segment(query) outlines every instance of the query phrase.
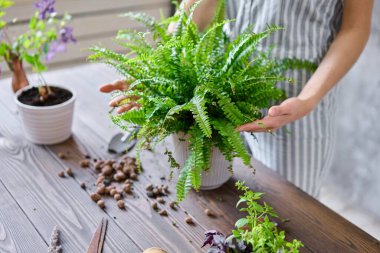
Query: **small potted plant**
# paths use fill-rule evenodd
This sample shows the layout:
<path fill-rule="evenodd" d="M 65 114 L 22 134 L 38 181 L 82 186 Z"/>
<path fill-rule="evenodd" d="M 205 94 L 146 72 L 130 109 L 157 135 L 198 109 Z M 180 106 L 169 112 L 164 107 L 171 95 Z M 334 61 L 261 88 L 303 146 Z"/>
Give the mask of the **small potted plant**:
<path fill-rule="evenodd" d="M 12 72 L 12 85 L 13 91 L 17 93 L 15 99 L 19 111 L 26 137 L 29 141 L 39 144 L 52 144 L 62 142 L 70 137 L 75 97 L 74 93 L 66 88 L 56 85 L 48 85 L 42 76 L 42 72 L 46 70 L 46 66 L 43 62 L 49 62 L 56 53 L 65 51 L 65 44 L 76 41 L 73 36 L 71 27 L 65 25 L 71 18 L 67 13 L 61 18 L 57 17 L 54 6 L 55 0 L 42 0 L 34 5 L 38 9 L 30 19 L 29 24 L 29 29 L 24 33 L 14 38 L 11 38 L 8 31 L 10 24 L 16 22 L 15 19 L 8 23 L 4 21 L 0 21 L 0 30 L 1 34 L 0 47 L 0 56 L 7 64 Z M 23 62 L 27 62 L 38 76 L 39 82 L 37 86 L 30 85 L 23 67 Z M 1 16 L 5 14 L 4 10 L 14 3 L 8 0 L 0 0 Z"/>
<path fill-rule="evenodd" d="M 233 20 L 224 20 L 225 1 L 219 1 L 214 19 L 205 32 L 199 32 L 192 19 L 197 3 L 187 12 L 181 4 L 176 15 L 158 22 L 151 17 L 144 14 L 128 13 L 124 15 L 140 22 L 150 30 L 146 33 L 129 29 L 120 31 L 115 40 L 126 49 L 127 53 L 118 53 L 105 48 L 95 47 L 90 49 L 94 52 L 88 59 L 103 62 L 115 68 L 130 84 L 129 89 L 123 92 L 126 97 L 124 104 L 135 98 L 133 109 L 120 115 L 112 115 L 114 122 L 122 127 L 135 126 L 142 127 L 137 136 L 140 140 L 139 149 L 160 141 L 171 135 L 174 137 L 175 150 L 166 152 L 173 168 L 179 168 L 177 187 L 177 198 L 182 201 L 191 188 L 200 189 L 210 189 L 219 187 L 231 177 L 233 157 L 240 157 L 246 165 L 250 166 L 250 156 L 236 127 L 263 117 L 261 110 L 269 107 L 273 101 L 284 99 L 284 92 L 275 86 L 280 81 L 293 81 L 282 74 L 289 68 L 314 68 L 313 64 L 301 60 L 291 59 L 272 59 L 269 52 L 263 52 L 258 49 L 259 42 L 281 28 L 277 26 L 268 26 L 267 30 L 260 33 L 253 33 L 250 28 L 231 41 L 223 30 L 223 25 Z M 177 23 L 173 33 L 168 33 L 168 26 L 173 22 Z"/>
<path fill-rule="evenodd" d="M 238 220 L 235 225 L 236 229 L 232 231 L 231 235 L 227 237 L 215 230 L 206 231 L 205 234 L 206 238 L 202 248 L 208 245 L 210 246 L 207 253 L 247 253 L 256 252 L 279 253 L 298 253 L 303 244 L 299 241 L 295 239 L 292 242 L 286 241 L 284 231 L 279 231 L 276 223 L 270 220 L 272 218 L 278 218 L 278 216 L 272 208 L 267 203 L 259 204 L 263 193 L 251 191 L 243 182 L 236 182 L 237 189 L 242 191 L 243 194 L 237 204 L 237 207 L 241 205 L 246 205 L 239 210 L 248 214 L 247 216 Z"/>

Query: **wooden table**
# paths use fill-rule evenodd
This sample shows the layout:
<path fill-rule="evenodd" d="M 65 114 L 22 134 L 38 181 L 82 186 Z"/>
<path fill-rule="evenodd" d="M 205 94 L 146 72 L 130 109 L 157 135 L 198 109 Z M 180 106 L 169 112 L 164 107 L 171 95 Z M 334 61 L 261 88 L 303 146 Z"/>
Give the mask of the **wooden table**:
<path fill-rule="evenodd" d="M 240 214 L 234 207 L 238 198 L 233 179 L 218 190 L 193 193 L 180 205 L 179 211 L 169 211 L 169 217 L 160 217 L 150 206 L 150 200 L 146 198 L 144 187 L 149 182 L 157 184 L 163 183 L 160 177 L 167 175 L 168 169 L 166 159 L 158 149 L 156 153 L 144 152 L 143 157 L 143 166 L 145 170 L 135 185 L 135 198 L 126 197 L 127 211 L 119 210 L 112 199 L 106 200 L 107 208 L 103 212 L 88 196 L 93 191 L 96 175 L 93 169 L 79 169 L 78 162 L 85 156 L 107 158 L 112 157 L 106 152 L 107 141 L 120 130 L 113 126 L 107 116 L 107 106 L 108 96 L 97 92 L 98 84 L 117 78 L 112 71 L 100 65 L 88 65 L 46 73 L 46 79 L 51 83 L 59 83 L 70 87 L 77 92 L 76 108 L 72 138 L 64 143 L 51 146 L 40 146 L 31 144 L 24 140 L 8 79 L 0 81 L 0 252 L 46 252 L 52 228 L 57 224 L 62 232 L 62 243 L 65 253 L 85 252 L 94 231 L 102 217 L 108 217 L 109 223 L 104 252 L 128 252 L 135 253 L 152 246 L 159 246 L 171 253 L 181 253 L 204 252 L 200 248 L 206 229 L 217 229 L 224 233 L 229 233 Z M 237 161 L 234 178 L 244 180 L 255 190 L 265 192 L 265 200 L 276 209 L 282 218 L 286 218 L 291 221 L 280 224 L 281 229 L 285 229 L 288 239 L 299 238 L 305 245 L 301 252 L 361 252 L 380 252 L 379 242 L 314 199 L 310 197 L 272 172 L 256 163 L 257 171 L 255 177 Z M 75 178 L 61 178 L 56 174 L 68 166 L 73 167 Z M 218 214 L 218 218 L 208 218 L 204 213 L 204 208 L 209 208 Z M 63 161 L 57 157 L 58 151 L 70 151 L 70 157 Z M 193 226 L 187 225 L 184 221 L 187 212 L 197 223 Z M 85 191 L 78 185 L 84 181 L 89 187 Z M 174 199 L 174 193 L 169 197 Z"/>

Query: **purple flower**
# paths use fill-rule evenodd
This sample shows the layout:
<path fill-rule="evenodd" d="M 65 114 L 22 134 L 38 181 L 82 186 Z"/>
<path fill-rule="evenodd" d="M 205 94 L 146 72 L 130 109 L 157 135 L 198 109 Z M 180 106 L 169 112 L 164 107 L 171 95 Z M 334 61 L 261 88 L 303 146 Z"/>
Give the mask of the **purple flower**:
<path fill-rule="evenodd" d="M 42 0 L 41 2 L 37 2 L 35 5 L 39 12 L 39 18 L 40 20 L 44 20 L 49 12 L 49 14 L 55 13 L 55 7 L 54 9 L 55 0 Z"/>
<path fill-rule="evenodd" d="M 72 27 L 68 27 L 64 26 L 60 31 L 60 38 L 61 42 L 66 43 L 64 44 L 71 42 L 75 43 L 77 41 L 75 37 L 74 39 L 73 33 L 73 29 Z"/>
<path fill-rule="evenodd" d="M 50 44 L 48 53 L 47 53 L 45 58 L 47 62 L 49 62 L 53 59 L 56 54 L 60 52 L 64 52 L 66 49 L 66 45 L 63 43 L 61 43 L 57 40 Z"/>
<path fill-rule="evenodd" d="M 52 60 L 56 53 L 63 52 L 66 50 L 66 45 L 71 42 L 76 44 L 76 39 L 73 35 L 73 28 L 64 26 L 65 27 L 62 27 L 59 33 L 60 37 L 55 41 L 54 41 L 50 44 L 48 52 L 45 58 L 48 63 Z"/>

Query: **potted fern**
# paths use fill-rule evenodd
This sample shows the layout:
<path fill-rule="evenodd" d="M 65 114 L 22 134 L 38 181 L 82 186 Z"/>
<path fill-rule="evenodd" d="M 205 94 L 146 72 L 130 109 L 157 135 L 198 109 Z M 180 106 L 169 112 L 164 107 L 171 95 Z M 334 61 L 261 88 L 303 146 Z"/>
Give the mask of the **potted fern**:
<path fill-rule="evenodd" d="M 68 14 L 58 17 L 55 11 L 55 0 L 42 0 L 36 2 L 35 6 L 37 10 L 32 16 L 29 21 L 28 30 L 17 36 L 11 37 L 8 29 L 18 20 L 12 17 L 11 21 L 0 20 L 0 60 L 4 60 L 7 64 L 12 72 L 12 86 L 13 90 L 16 94 L 15 99 L 26 137 L 29 141 L 39 144 L 53 144 L 61 142 L 69 138 L 71 134 L 71 128 L 75 97 L 74 93 L 66 88 L 55 85 L 48 85 L 42 75 L 42 72 L 46 70 L 46 62 L 50 62 L 56 53 L 65 51 L 66 45 L 71 42 L 76 42 L 72 32 L 72 28 L 66 25 L 71 18 Z M 39 81 L 37 86 L 30 85 L 23 66 L 24 62 L 28 63 L 37 74 Z M 4 17 L 6 9 L 13 5 L 14 2 L 9 0 L 0 0 L 0 17 Z"/>
<path fill-rule="evenodd" d="M 116 69 L 130 84 L 129 89 L 121 92 L 128 97 L 124 102 L 137 97 L 135 109 L 119 115 L 112 115 L 113 122 L 122 127 L 137 126 L 141 128 L 137 136 L 140 140 L 138 150 L 160 141 L 171 135 L 175 138 L 176 150 L 166 152 L 173 168 L 179 168 L 177 186 L 177 198 L 182 201 L 191 188 L 198 190 L 202 187 L 202 177 L 208 176 L 206 188 L 214 188 L 220 186 L 231 176 L 232 162 L 235 156 L 241 158 L 246 166 L 250 166 L 250 156 L 246 149 L 242 137 L 234 128 L 262 117 L 261 110 L 270 106 L 273 101 L 284 99 L 284 92 L 276 87 L 276 83 L 283 81 L 293 81 L 283 75 L 284 71 L 292 67 L 313 68 L 312 64 L 300 60 L 288 59 L 277 60 L 271 58 L 269 52 L 263 52 L 258 49 L 259 42 L 281 28 L 277 26 L 268 26 L 267 30 L 260 33 L 254 33 L 248 29 L 231 42 L 223 30 L 223 25 L 234 20 L 225 20 L 225 1 L 219 1 L 214 19 L 204 33 L 199 32 L 192 20 L 193 13 L 197 4 L 191 7 L 188 14 L 183 5 L 177 6 L 178 10 L 176 15 L 158 22 L 153 18 L 144 14 L 128 13 L 123 15 L 143 23 L 150 31 L 145 33 L 129 29 L 120 31 L 116 38 L 117 43 L 124 47 L 127 53 L 118 53 L 108 49 L 95 46 L 91 48 L 92 54 L 88 59 L 105 63 Z M 176 27 L 173 33 L 167 32 L 169 24 L 176 21 Z M 115 97 L 121 93 L 116 91 Z M 178 149 L 183 154 L 178 154 Z"/>

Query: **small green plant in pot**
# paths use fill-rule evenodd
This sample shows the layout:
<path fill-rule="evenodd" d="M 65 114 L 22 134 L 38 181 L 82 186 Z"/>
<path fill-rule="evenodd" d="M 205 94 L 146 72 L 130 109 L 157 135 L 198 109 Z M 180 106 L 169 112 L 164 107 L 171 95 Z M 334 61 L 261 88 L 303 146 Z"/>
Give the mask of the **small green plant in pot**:
<path fill-rule="evenodd" d="M 36 10 L 29 19 L 28 28 L 24 33 L 12 36 L 10 32 L 12 28 L 18 25 L 16 18 L 12 17 L 10 21 L 6 21 L 5 10 L 13 5 L 13 1 L 5 0 L 0 0 L 0 17 L 4 19 L 0 21 L 0 60 L 4 60 L 7 64 L 12 72 L 12 86 L 13 90 L 16 94 L 15 101 L 18 107 L 23 125 L 26 138 L 33 143 L 44 144 L 49 144 L 58 143 L 68 138 L 71 134 L 71 126 L 75 97 L 73 92 L 65 88 L 54 85 L 49 85 L 42 76 L 42 72 L 47 69 L 46 63 L 51 61 L 55 54 L 59 52 L 64 52 L 68 43 L 77 42 L 73 35 L 73 29 L 66 25 L 71 18 L 67 13 L 59 17 L 55 11 L 55 0 L 40 0 L 35 3 Z M 39 80 L 36 86 L 29 85 L 28 79 L 23 66 L 24 61 L 29 64 L 37 75 Z"/>
<path fill-rule="evenodd" d="M 160 141 L 171 135 L 177 135 L 188 144 L 186 160 L 181 164 L 174 160 L 172 151 L 167 152 L 173 168 L 180 167 L 177 184 L 177 198 L 182 201 L 191 188 L 199 189 L 202 184 L 202 173 L 213 170 L 212 154 L 216 148 L 228 163 L 224 170 L 231 169 L 234 156 L 241 158 L 246 165 L 250 166 L 250 156 L 239 133 L 234 129 L 238 126 L 259 119 L 263 116 L 261 110 L 270 106 L 272 102 L 284 99 L 284 92 L 276 87 L 276 83 L 283 81 L 293 81 L 283 75 L 288 68 L 315 68 L 312 64 L 300 60 L 290 59 L 275 60 L 270 57 L 270 52 L 262 52 L 257 48 L 261 41 L 281 28 L 277 26 L 268 26 L 267 30 L 260 33 L 253 33 L 250 28 L 231 41 L 223 30 L 223 25 L 234 20 L 225 20 L 225 1 L 219 1 L 213 21 L 204 32 L 199 32 L 192 20 L 193 12 L 199 2 L 192 7 L 188 13 L 181 4 L 175 16 L 158 21 L 144 14 L 126 13 L 125 16 L 143 23 L 150 31 L 145 33 L 128 29 L 120 31 L 115 39 L 128 53 L 117 53 L 106 48 L 91 47 L 93 54 L 88 58 L 93 61 L 101 61 L 113 67 L 130 82 L 129 90 L 122 92 L 129 97 L 125 102 L 137 97 L 138 108 L 119 115 L 112 115 L 113 121 L 122 127 L 135 126 L 141 127 L 137 137 L 141 139 L 139 149 Z M 176 21 L 176 27 L 173 33 L 168 33 L 168 25 Z"/>

